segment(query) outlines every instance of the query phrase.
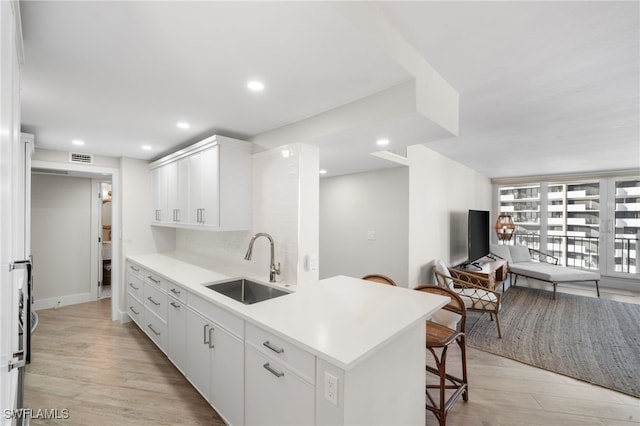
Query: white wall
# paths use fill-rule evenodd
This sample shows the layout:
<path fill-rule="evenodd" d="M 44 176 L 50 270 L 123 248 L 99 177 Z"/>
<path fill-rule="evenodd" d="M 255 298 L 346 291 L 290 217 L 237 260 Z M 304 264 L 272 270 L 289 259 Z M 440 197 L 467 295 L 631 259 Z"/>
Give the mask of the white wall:
<path fill-rule="evenodd" d="M 360 277 L 366 274 L 377 273 L 389 276 L 399 285 L 406 286 L 408 277 L 409 191 L 409 168 L 402 167 L 320 179 L 320 277 L 325 278 L 337 275 Z M 375 231 L 375 240 L 368 240 L 368 231 Z"/>
<path fill-rule="evenodd" d="M 152 207 L 152 180 L 147 161 L 127 158 L 120 158 L 121 215 L 122 231 L 121 241 L 122 265 L 128 255 L 169 251 L 175 249 L 176 238 L 174 229 L 154 227 L 150 226 Z M 118 307 L 121 320 L 126 320 L 126 291 L 123 286 L 126 270 L 121 267 L 120 285 L 118 297 Z M 112 235 L 114 242 L 118 241 L 118 236 Z"/>
<path fill-rule="evenodd" d="M 32 178 L 32 233 L 32 251 L 37 272 L 34 276 L 34 292 L 35 308 L 39 309 L 44 307 L 55 306 L 59 301 L 61 305 L 96 299 L 91 293 L 91 221 L 92 183 L 91 179 L 60 176 L 34 174 Z"/>
<path fill-rule="evenodd" d="M 49 162 L 69 164 L 69 152 L 63 151 L 50 150 L 38 148 L 34 153 L 32 159 L 38 161 L 45 161 Z M 119 162 L 118 158 L 93 155 L 93 164 L 88 166 L 98 167 L 119 168 Z M 79 151 L 71 150 L 71 152 L 83 152 Z"/>
<path fill-rule="evenodd" d="M 491 210 L 492 188 L 489 178 L 461 164 L 451 160 L 422 145 L 407 147 L 409 166 L 409 281 L 410 287 L 433 282 L 431 268 L 435 259 L 443 259 L 448 265 L 464 262 L 467 257 L 467 213 L 469 209 Z"/>

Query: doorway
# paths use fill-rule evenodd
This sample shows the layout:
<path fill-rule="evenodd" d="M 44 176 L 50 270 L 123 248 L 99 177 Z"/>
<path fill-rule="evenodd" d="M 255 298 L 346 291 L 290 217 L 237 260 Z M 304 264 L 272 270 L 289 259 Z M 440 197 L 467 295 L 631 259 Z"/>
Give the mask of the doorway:
<path fill-rule="evenodd" d="M 97 183 L 100 201 L 99 218 L 99 230 L 100 234 L 99 241 L 99 250 L 100 252 L 98 270 L 99 268 L 98 291 L 97 298 L 106 298 L 111 297 L 112 293 L 111 289 L 112 255 L 112 183 L 101 181 Z"/>
<path fill-rule="evenodd" d="M 85 213 L 91 216 L 90 225 L 85 234 L 90 233 L 90 245 L 87 249 L 90 253 L 90 259 L 85 258 L 91 270 L 89 281 L 90 286 L 68 291 L 60 291 L 60 285 L 56 286 L 56 294 L 47 295 L 43 294 L 46 286 L 44 280 L 50 280 L 51 276 L 46 273 L 45 268 L 40 267 L 38 275 L 42 283 L 36 293 L 40 293 L 34 304 L 34 309 L 43 309 L 52 307 L 85 302 L 98 299 L 99 278 L 104 272 L 104 266 L 102 262 L 102 221 L 100 217 L 102 212 L 102 201 L 97 194 L 99 188 L 98 183 L 111 181 L 111 201 L 109 205 L 110 232 L 106 234 L 111 242 L 110 251 L 105 257 L 109 257 L 108 269 L 110 288 L 111 320 L 122 320 L 125 315 L 120 312 L 121 282 L 120 273 L 121 269 L 120 254 L 120 212 L 119 169 L 107 167 L 33 160 L 32 165 L 32 174 L 39 174 L 64 177 L 70 181 L 76 181 L 83 180 L 74 178 L 83 178 L 90 181 L 89 186 L 91 195 L 90 212 Z M 55 261 L 57 255 L 65 250 L 58 247 L 43 252 L 39 264 L 47 259 L 58 268 L 60 264 Z M 67 227 L 67 233 L 55 240 L 61 243 L 67 240 L 69 235 L 74 235 L 78 233 L 75 223 Z M 66 209 L 68 205 L 57 200 L 57 205 L 62 209 Z M 43 226 L 52 221 L 45 215 L 42 222 Z M 75 265 L 67 270 L 73 274 L 76 270 Z M 67 284 L 66 278 L 57 281 Z M 107 297 L 106 289 L 100 296 Z M 60 228 L 57 224 L 54 228 Z"/>

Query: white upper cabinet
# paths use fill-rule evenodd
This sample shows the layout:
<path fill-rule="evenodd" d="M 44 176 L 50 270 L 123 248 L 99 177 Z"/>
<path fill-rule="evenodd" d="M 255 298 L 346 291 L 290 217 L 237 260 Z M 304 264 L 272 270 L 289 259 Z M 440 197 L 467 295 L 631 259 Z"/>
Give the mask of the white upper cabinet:
<path fill-rule="evenodd" d="M 242 230 L 251 228 L 251 143 L 219 136 L 212 136 L 187 148 L 165 157 L 150 164 L 153 182 L 153 202 L 152 221 L 153 225 L 216 230 Z"/>
<path fill-rule="evenodd" d="M 189 187 L 190 185 L 189 213 L 188 222 L 200 225 L 208 225 L 217 226 L 220 222 L 220 201 L 218 171 L 218 167 L 211 167 L 219 164 L 219 146 L 214 146 L 199 152 L 189 158 Z"/>

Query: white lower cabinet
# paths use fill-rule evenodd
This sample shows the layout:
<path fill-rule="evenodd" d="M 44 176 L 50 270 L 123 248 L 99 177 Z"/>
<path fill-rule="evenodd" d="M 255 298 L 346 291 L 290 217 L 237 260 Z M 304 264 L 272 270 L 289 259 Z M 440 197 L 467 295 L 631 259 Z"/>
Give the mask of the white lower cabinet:
<path fill-rule="evenodd" d="M 144 326 L 143 322 L 144 308 L 142 303 L 133 295 L 129 292 L 127 295 L 127 312 L 131 319 L 135 321 L 136 324 L 140 327 Z"/>
<path fill-rule="evenodd" d="M 167 318 L 168 328 L 168 336 L 169 340 L 167 344 L 167 354 L 170 359 L 179 370 L 185 374 L 187 363 L 187 308 L 184 302 L 170 296 L 168 299 L 168 314 Z"/>
<path fill-rule="evenodd" d="M 210 391 L 210 349 L 208 343 L 210 322 L 199 314 L 189 309 L 187 315 L 187 362 L 186 375 L 189 380 L 200 393 L 208 400 Z"/>
<path fill-rule="evenodd" d="M 261 353 L 248 343 L 245 347 L 245 372 L 246 376 L 245 407 L 245 425 L 313 425 L 315 421 L 315 390 L 313 385 L 303 380 L 284 365 Z"/>
<path fill-rule="evenodd" d="M 243 341 L 230 333 L 216 323 L 192 310 L 187 310 L 187 360 L 186 373 L 187 377 L 196 388 L 211 404 L 227 423 L 234 425 L 244 424 L 244 348 Z"/>
<path fill-rule="evenodd" d="M 212 324 L 211 341 L 211 346 L 210 403 L 222 416 L 227 423 L 234 425 L 244 425 L 244 342 L 221 328 Z"/>

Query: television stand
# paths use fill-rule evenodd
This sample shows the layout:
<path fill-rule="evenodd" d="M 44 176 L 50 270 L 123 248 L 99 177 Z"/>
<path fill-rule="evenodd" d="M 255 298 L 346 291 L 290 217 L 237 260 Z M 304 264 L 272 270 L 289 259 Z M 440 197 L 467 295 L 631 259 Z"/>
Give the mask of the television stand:
<path fill-rule="evenodd" d="M 475 262 L 461 266 L 456 269 L 466 272 L 466 273 L 479 276 L 488 280 L 489 289 L 494 290 L 507 278 L 508 270 L 508 265 L 506 260 L 502 259 L 495 259 L 493 260 L 487 256 Z M 473 271 L 465 269 L 469 264 L 479 269 Z M 503 290 L 504 292 L 504 285 Z"/>

